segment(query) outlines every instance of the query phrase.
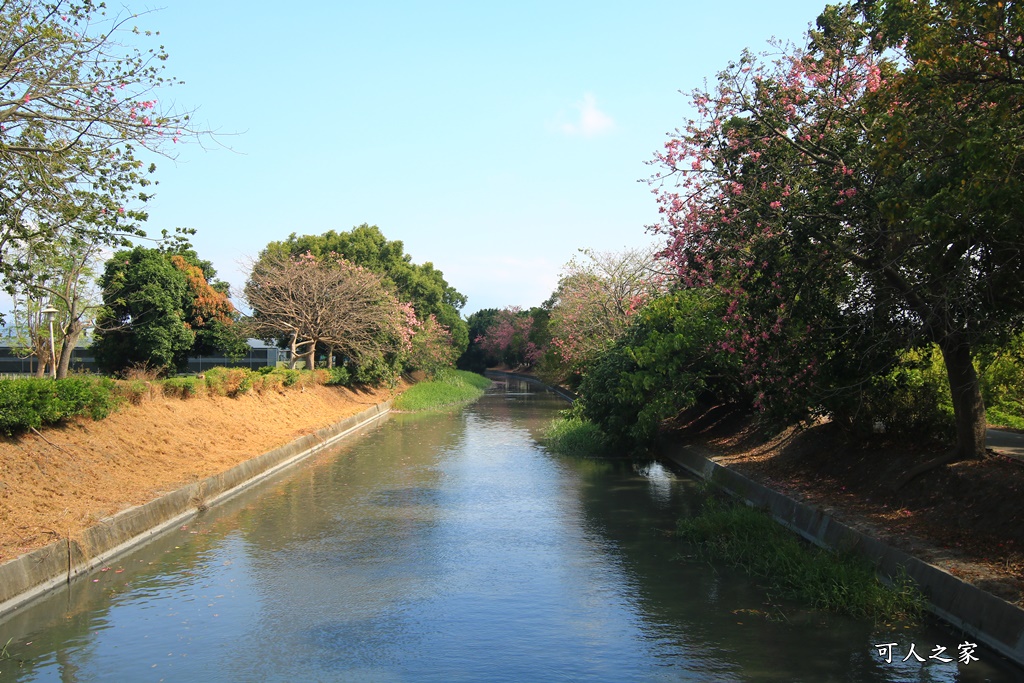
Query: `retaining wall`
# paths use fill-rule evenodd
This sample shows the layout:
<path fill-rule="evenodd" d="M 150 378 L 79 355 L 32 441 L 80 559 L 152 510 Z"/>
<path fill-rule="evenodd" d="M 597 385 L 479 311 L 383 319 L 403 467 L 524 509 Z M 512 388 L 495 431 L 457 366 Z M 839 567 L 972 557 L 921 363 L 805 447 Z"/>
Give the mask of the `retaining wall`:
<path fill-rule="evenodd" d="M 388 401 L 240 464 L 226 471 L 164 495 L 148 503 L 127 509 L 84 531 L 79 538 L 61 540 L 0 565 L 0 617 L 94 569 L 106 564 L 162 531 L 182 523 L 202 510 L 234 495 L 261 480 L 323 449 L 361 427 L 381 418 L 389 412 L 392 402 Z"/>
<path fill-rule="evenodd" d="M 935 566 L 920 560 L 843 524 L 825 513 L 767 488 L 682 446 L 677 446 L 664 452 L 668 458 L 704 480 L 712 482 L 751 505 L 767 509 L 776 520 L 816 545 L 837 550 L 853 550 L 875 563 L 884 576 L 896 576 L 902 569 L 918 584 L 930 602 L 929 609 L 938 616 L 1024 668 L 1024 610 L 976 587 Z"/>

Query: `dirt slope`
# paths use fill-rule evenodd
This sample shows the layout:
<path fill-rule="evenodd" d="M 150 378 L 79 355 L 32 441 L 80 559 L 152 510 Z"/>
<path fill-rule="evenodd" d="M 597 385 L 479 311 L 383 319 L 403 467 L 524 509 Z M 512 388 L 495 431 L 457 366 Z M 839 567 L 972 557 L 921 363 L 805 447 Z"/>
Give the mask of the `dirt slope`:
<path fill-rule="evenodd" d="M 393 397 L 399 390 L 352 391 L 335 387 L 316 386 L 243 396 L 237 398 L 207 397 L 188 399 L 152 397 L 98 422 L 86 419 L 21 437 L 0 439 L 0 562 L 77 532 L 107 516 L 223 470 Z"/>

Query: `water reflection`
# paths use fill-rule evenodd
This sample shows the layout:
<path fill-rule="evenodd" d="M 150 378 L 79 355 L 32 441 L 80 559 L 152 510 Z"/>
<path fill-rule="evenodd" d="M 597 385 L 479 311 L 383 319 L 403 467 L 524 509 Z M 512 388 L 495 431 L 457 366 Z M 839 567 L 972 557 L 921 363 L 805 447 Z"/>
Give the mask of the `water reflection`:
<path fill-rule="evenodd" d="M 992 654 L 970 667 L 887 665 L 874 654 L 874 642 L 954 642 L 955 635 L 929 627 L 897 633 L 862 622 L 774 606 L 763 590 L 736 573 L 698 561 L 667 534 L 694 502 L 692 484 L 659 465 L 564 459 L 547 453 L 534 438 L 564 403 L 515 383 L 502 386 L 469 409 L 436 415 L 400 415 L 207 514 L 0 625 L 0 642 L 11 636 L 14 659 L 0 662 L 0 681 L 185 680 L 465 681 L 492 680 L 652 681 L 945 681 L 1016 680 L 1014 672 L 991 666 Z"/>

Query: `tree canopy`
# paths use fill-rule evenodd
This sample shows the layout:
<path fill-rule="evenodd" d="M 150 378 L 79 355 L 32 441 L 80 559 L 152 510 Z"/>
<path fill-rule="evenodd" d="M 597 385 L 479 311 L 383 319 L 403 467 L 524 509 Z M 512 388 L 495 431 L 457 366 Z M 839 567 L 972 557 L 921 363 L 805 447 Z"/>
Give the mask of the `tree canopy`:
<path fill-rule="evenodd" d="M 92 346 L 98 366 L 106 372 L 119 372 L 134 365 L 143 365 L 172 371 L 185 369 L 189 356 L 209 354 L 243 355 L 247 349 L 246 341 L 235 324 L 237 313 L 225 295 L 208 283 L 200 264 L 189 259 L 188 254 L 172 253 L 140 246 L 130 250 L 119 251 L 107 262 L 100 280 L 104 306 L 97 318 L 97 329 Z"/>
<path fill-rule="evenodd" d="M 667 279 L 659 269 L 653 247 L 604 253 L 581 249 L 584 258 L 575 258 L 565 266 L 557 288 L 552 297 L 549 328 L 552 348 L 561 361 L 563 377 L 578 378 L 593 359 L 621 336 L 633 315 L 660 292 Z"/>
<path fill-rule="evenodd" d="M 160 104 L 156 91 L 172 82 L 164 73 L 166 54 L 162 46 L 140 47 L 156 37 L 133 26 L 136 15 L 108 11 L 104 3 L 82 1 L 7 0 L 0 15 L 0 274 L 8 281 L 21 277 L 21 262 L 11 258 L 11 249 L 70 228 L 91 240 L 124 246 L 123 237 L 142 234 L 139 224 L 146 216 L 139 206 L 148 199 L 147 189 L 154 166 L 145 167 L 136 154 L 142 148 L 166 154 L 175 143 L 198 134 L 189 126 L 189 114 Z"/>
<path fill-rule="evenodd" d="M 293 233 L 286 240 L 269 243 L 259 258 L 284 255 L 297 256 L 308 253 L 317 258 L 324 258 L 333 253 L 356 265 L 361 266 L 381 275 L 385 285 L 392 287 L 400 301 L 412 303 L 418 318 L 423 322 L 432 314 L 438 323 L 448 329 L 457 355 L 462 353 L 468 344 L 468 329 L 459 312 L 466 302 L 466 297 L 449 285 L 441 272 L 429 262 L 419 265 L 412 262 L 412 257 L 404 251 L 403 242 L 396 240 L 388 240 L 377 226 L 363 224 L 345 232 L 329 231 L 320 235 L 298 235 Z"/>
<path fill-rule="evenodd" d="M 380 275 L 335 255 L 320 258 L 308 252 L 300 256 L 266 254 L 254 265 L 245 289 L 245 298 L 254 311 L 248 325 L 253 335 L 264 338 L 287 338 L 291 349 L 293 363 L 300 356 L 305 356 L 308 367 L 312 367 L 318 345 L 327 346 L 330 359 L 337 352 L 348 358 L 357 370 L 385 365 L 389 367 L 400 365 L 399 355 L 410 350 L 416 320 L 409 305 L 401 305 L 384 285 Z"/>
<path fill-rule="evenodd" d="M 982 11 L 965 2 L 912 3 L 897 0 L 826 8 L 805 49 L 782 45 L 782 55 L 769 60 L 747 53 L 719 75 L 716 88 L 693 93 L 699 116 L 674 134 L 656 160 L 655 184 L 663 220 L 657 229 L 669 237 L 668 254 L 684 284 L 718 287 L 729 296 L 725 350 L 741 354 L 745 379 L 760 406 L 794 414 L 812 405 L 841 405 L 868 378 L 895 362 L 897 350 L 930 342 L 941 348 L 953 396 L 959 456 L 976 456 L 984 451 L 984 410 L 971 357 L 976 346 L 1015 328 L 1024 314 L 1024 260 L 1021 253 L 1021 174 L 1012 171 L 1021 155 L 1022 95 L 1018 52 L 1023 30 L 1016 7 Z"/>

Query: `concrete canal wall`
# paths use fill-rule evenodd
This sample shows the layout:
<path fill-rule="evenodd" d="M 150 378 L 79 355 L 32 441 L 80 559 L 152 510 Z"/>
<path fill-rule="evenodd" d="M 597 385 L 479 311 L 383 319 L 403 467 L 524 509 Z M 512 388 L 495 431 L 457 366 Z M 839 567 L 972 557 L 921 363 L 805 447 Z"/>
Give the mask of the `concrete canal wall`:
<path fill-rule="evenodd" d="M 323 449 L 358 429 L 387 415 L 392 407 L 388 401 L 240 464 L 226 471 L 164 495 L 148 503 L 127 509 L 86 530 L 77 538 L 63 539 L 0 565 L 0 617 L 96 568 L 108 563 L 159 533 L 184 522 L 202 510 L 223 500 Z"/>
<path fill-rule="evenodd" d="M 930 611 L 961 630 L 978 643 L 983 643 L 1024 668 L 1024 610 L 976 587 L 935 566 L 922 561 L 838 521 L 826 513 L 769 489 L 681 445 L 665 451 L 666 457 L 695 475 L 720 487 L 751 505 L 767 510 L 777 521 L 816 545 L 830 549 L 856 552 L 874 562 L 883 576 L 897 576 L 902 570 L 915 581 L 928 598 Z"/>

